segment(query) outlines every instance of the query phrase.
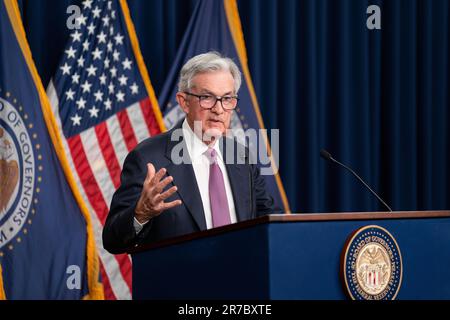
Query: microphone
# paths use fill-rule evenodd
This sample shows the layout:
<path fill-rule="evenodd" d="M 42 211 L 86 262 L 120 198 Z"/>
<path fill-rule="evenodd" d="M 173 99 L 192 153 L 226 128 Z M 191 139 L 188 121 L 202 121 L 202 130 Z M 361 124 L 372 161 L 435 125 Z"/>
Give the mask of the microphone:
<path fill-rule="evenodd" d="M 343 167 L 349 171 L 367 188 L 390 212 L 394 211 L 378 196 L 378 194 L 371 189 L 363 180 L 360 176 L 355 173 L 352 169 L 333 158 L 329 152 L 324 149 L 320 150 L 320 156 L 326 160 L 331 161 Z"/>

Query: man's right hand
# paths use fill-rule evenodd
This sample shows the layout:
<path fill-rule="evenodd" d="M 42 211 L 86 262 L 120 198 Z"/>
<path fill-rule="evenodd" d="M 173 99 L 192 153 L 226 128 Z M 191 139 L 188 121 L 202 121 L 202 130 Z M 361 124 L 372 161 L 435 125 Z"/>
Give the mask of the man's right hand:
<path fill-rule="evenodd" d="M 140 223 L 144 223 L 150 220 L 150 219 L 159 215 L 164 211 L 182 204 L 181 200 L 176 200 L 166 203 L 164 201 L 177 191 L 177 187 L 174 186 L 163 192 L 163 189 L 174 180 L 170 175 L 161 181 L 162 177 L 166 174 L 166 168 L 161 168 L 156 174 L 153 164 L 149 163 L 147 165 L 148 172 L 143 185 L 143 189 L 135 210 L 135 217 Z"/>

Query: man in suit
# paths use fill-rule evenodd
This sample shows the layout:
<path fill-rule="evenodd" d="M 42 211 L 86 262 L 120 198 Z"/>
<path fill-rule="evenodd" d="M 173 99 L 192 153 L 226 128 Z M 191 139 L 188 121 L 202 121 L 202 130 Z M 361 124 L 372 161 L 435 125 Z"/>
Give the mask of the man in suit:
<path fill-rule="evenodd" d="M 179 88 L 176 98 L 180 106 L 186 114 L 186 118 L 170 131 L 148 139 L 139 144 L 126 158 L 121 175 L 121 185 L 114 194 L 103 232 L 104 248 L 112 253 L 123 253 L 134 246 L 254 218 L 274 212 L 273 200 L 265 189 L 265 184 L 256 165 L 249 163 L 249 153 L 247 148 L 239 148 L 235 140 L 226 137 L 232 114 L 238 103 L 237 93 L 241 84 L 241 73 L 233 61 L 214 52 L 209 52 L 191 58 L 183 67 L 180 73 Z"/>

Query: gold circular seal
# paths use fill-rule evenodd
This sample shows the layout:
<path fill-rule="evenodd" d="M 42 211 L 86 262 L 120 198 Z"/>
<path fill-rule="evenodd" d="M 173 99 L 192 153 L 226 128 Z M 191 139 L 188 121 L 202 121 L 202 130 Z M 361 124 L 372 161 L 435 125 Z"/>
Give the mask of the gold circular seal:
<path fill-rule="evenodd" d="M 371 225 L 359 229 L 351 236 L 344 249 L 344 258 L 341 267 L 346 289 L 352 299 L 372 300 L 395 299 L 401 284 L 402 274 L 402 261 L 400 251 L 396 241 L 392 235 L 384 228 L 375 225 Z"/>

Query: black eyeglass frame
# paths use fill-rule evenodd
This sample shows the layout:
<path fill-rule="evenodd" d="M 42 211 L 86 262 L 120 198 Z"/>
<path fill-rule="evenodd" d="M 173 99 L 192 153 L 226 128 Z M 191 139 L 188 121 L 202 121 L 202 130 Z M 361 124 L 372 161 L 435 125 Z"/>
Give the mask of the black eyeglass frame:
<path fill-rule="evenodd" d="M 206 94 L 202 95 L 198 95 L 190 92 L 184 92 L 185 94 L 196 97 L 199 99 L 199 104 L 203 109 L 207 109 L 208 110 L 214 108 L 219 100 L 221 104 L 223 109 L 228 110 L 234 110 L 237 106 L 239 102 L 240 99 L 236 96 L 221 96 L 223 97 L 212 95 Z M 210 107 L 204 107 L 202 104 L 202 98 L 206 98 L 207 97 L 212 97 L 216 99 L 215 103 Z M 232 108 L 226 107 L 224 105 L 222 100 L 225 98 L 229 98 L 236 99 L 236 103 L 235 104 Z"/>

